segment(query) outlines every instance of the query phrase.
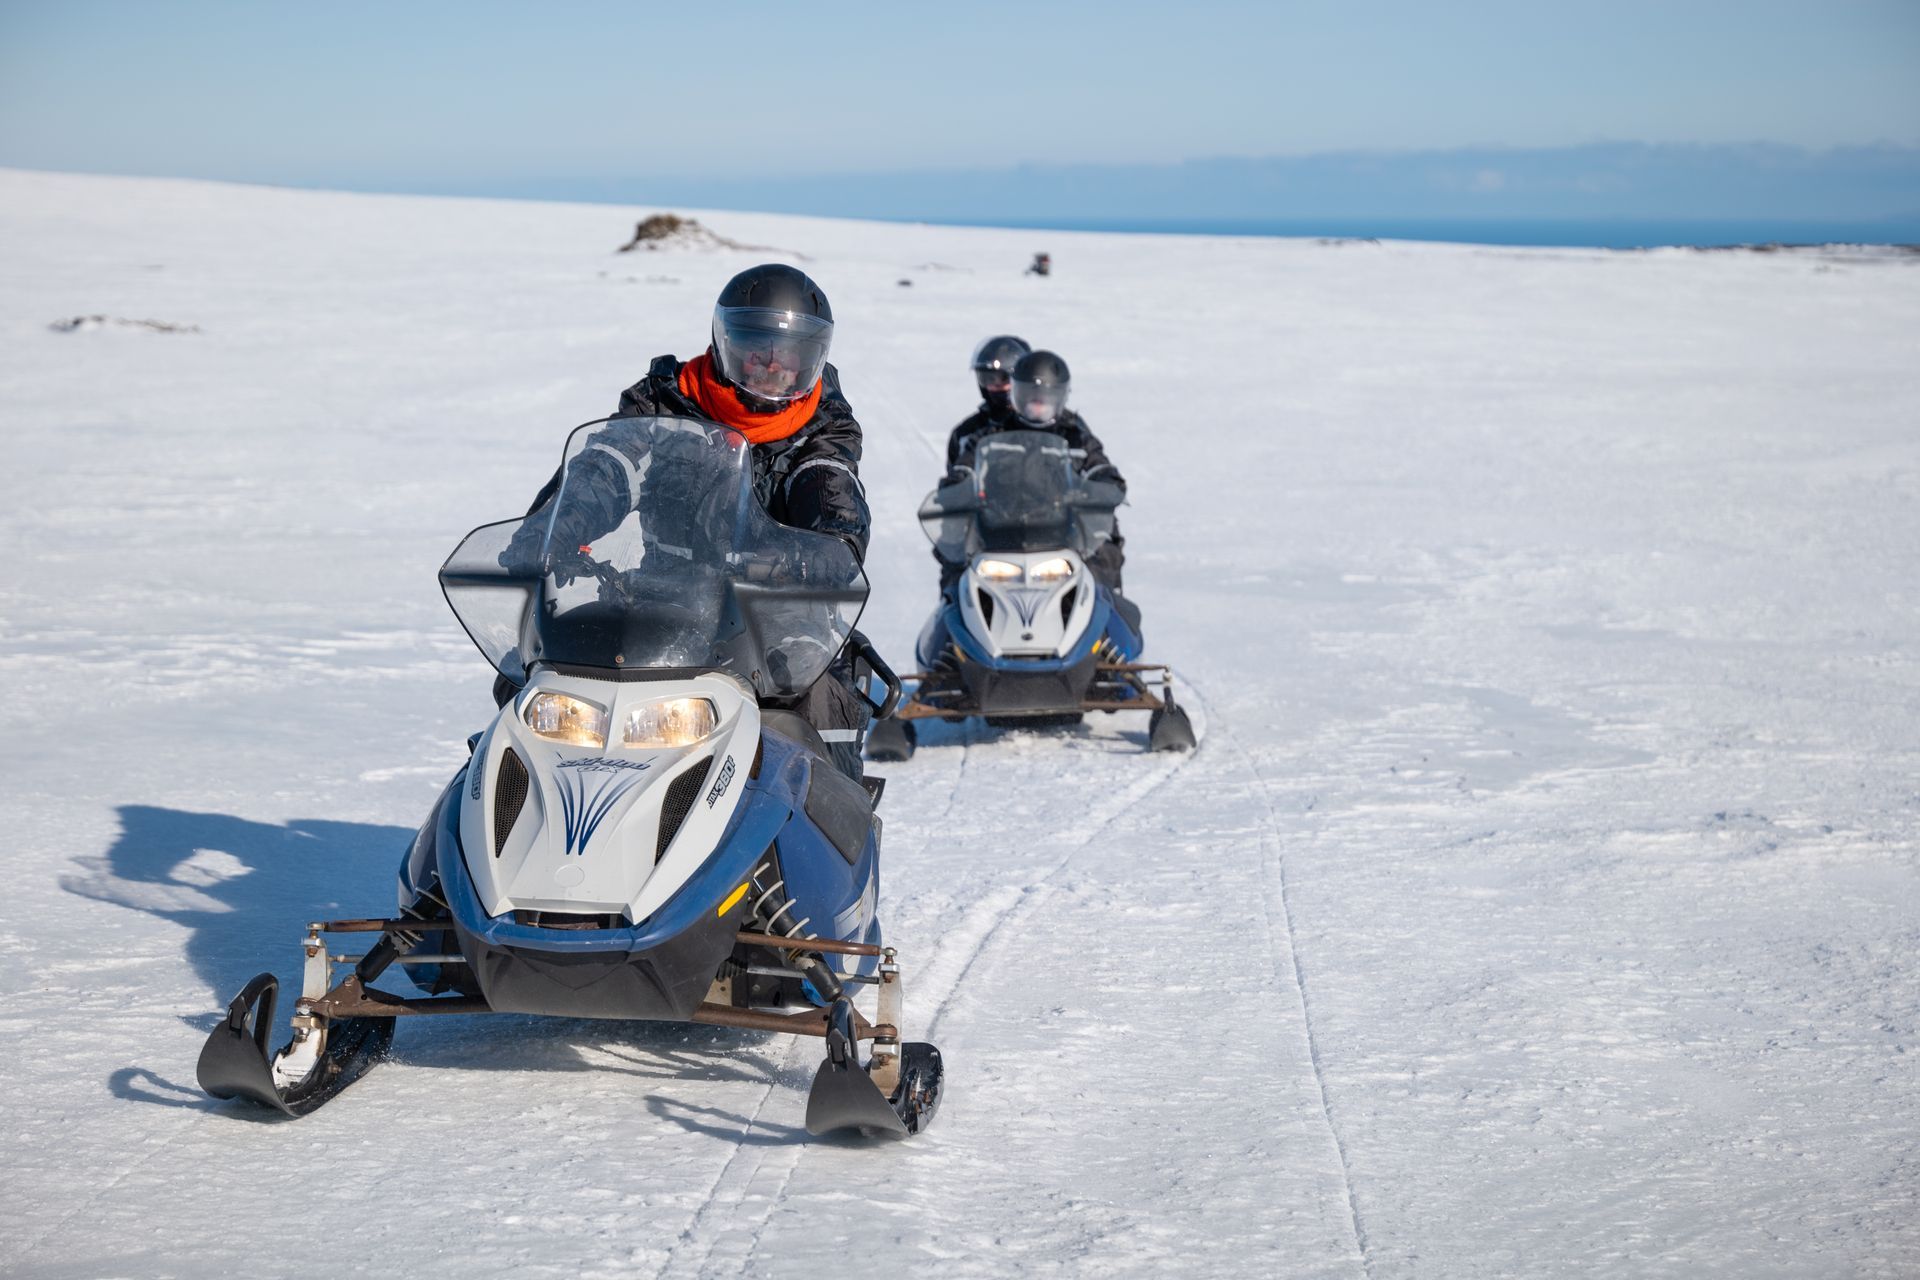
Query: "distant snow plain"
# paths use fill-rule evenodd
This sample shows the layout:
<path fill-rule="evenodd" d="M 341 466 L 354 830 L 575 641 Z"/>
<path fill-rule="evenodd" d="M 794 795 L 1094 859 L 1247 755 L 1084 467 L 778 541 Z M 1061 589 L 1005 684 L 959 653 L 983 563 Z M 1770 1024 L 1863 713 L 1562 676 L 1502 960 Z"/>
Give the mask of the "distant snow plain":
<path fill-rule="evenodd" d="M 1580 251 L 959 229 L 708 213 L 718 233 L 792 255 L 833 297 L 836 363 L 862 423 L 875 528 L 866 630 L 902 665 L 936 585 L 913 513 L 972 394 L 965 358 L 980 336 L 1011 330 L 1067 356 L 1080 408 L 1132 482 L 1122 522 L 1151 657 L 1173 663 L 1204 735 L 1191 756 L 1148 755 L 1137 716 L 1102 718 L 1074 734 L 948 727 L 886 776 L 882 917 L 906 967 L 909 1029 L 945 1050 L 950 1094 L 929 1134 L 893 1148 L 808 1141 L 799 1124 L 817 1046 L 716 1029 L 520 1018 L 403 1023 L 394 1058 L 312 1118 L 272 1123 L 198 1094 L 193 1060 L 221 1005 L 261 968 L 295 988 L 303 921 L 386 909 L 399 852 L 490 710 L 489 672 L 444 608 L 433 571 L 468 527 L 523 510 L 575 424 L 605 414 L 656 353 L 699 351 L 719 284 L 768 251 L 613 252 L 645 209 L 321 193 L 0 171 L 0 637 L 5 903 L 0 909 L 0 1271 L 12 1276 L 499 1275 L 1914 1276 L 1920 1262 L 1920 266 L 1862 255 Z M 1053 278 L 1021 275 L 1034 250 L 1053 253 Z"/>

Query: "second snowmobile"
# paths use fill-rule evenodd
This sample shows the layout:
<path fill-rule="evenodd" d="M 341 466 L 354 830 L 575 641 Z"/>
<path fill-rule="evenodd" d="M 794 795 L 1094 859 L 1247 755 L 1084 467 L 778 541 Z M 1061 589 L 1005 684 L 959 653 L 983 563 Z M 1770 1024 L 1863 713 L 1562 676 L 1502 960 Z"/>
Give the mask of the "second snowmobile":
<path fill-rule="evenodd" d="M 868 738 L 868 755 L 875 760 L 905 760 L 916 750 L 916 721 L 984 716 L 991 723 L 1053 725 L 1078 721 L 1087 711 L 1147 711 L 1152 750 L 1190 750 L 1196 742 L 1187 712 L 1175 702 L 1169 668 L 1137 661 L 1143 649 L 1138 609 L 1100 583 L 1087 562 L 1109 536 L 1125 493 L 1117 484 L 1084 475 L 1060 435 L 1039 430 L 1008 430 L 989 435 L 975 449 L 973 466 L 926 497 L 918 516 L 941 561 L 966 565 L 919 635 L 911 692 L 890 719 L 877 720 Z"/>
<path fill-rule="evenodd" d="M 748 447 L 741 435 L 709 423 L 673 418 L 627 418 L 586 424 L 570 436 L 561 485 L 551 504 L 529 517 L 476 528 L 439 571 L 448 602 L 486 658 L 519 688 L 480 734 L 403 858 L 393 915 L 310 924 L 291 1042 L 268 1052 L 278 979 L 265 973 L 246 985 L 204 1045 L 197 1074 L 206 1091 L 301 1116 L 333 1098 L 386 1052 L 400 1016 L 491 1012 L 692 1022 L 817 1037 L 826 1044 L 807 1104 L 807 1129 L 903 1138 L 926 1128 L 940 1103 L 945 1071 L 937 1048 L 903 1039 L 901 969 L 878 924 L 879 785 L 837 771 L 817 731 L 782 704 L 807 690 L 850 641 L 889 692 L 875 710 L 885 716 L 901 685 L 854 628 L 868 591 L 861 565 L 841 540 L 776 524 L 755 501 Z M 418 990 L 404 995 L 372 984 L 397 966 Z M 372 941 L 360 954 L 335 954 L 331 937 L 357 934 Z M 870 988 L 877 1004 L 870 1018 L 854 1001 Z"/>

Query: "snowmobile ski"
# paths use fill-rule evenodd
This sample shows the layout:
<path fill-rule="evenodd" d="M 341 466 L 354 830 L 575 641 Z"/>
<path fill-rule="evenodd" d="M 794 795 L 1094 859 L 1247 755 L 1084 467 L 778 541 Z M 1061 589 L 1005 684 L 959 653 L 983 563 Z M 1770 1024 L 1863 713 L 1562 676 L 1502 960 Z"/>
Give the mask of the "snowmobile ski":
<path fill-rule="evenodd" d="M 940 1102 L 945 1070 L 938 1049 L 929 1043 L 911 1042 L 899 1046 L 898 1063 L 887 1064 L 876 1054 L 875 1063 L 864 1069 L 859 1063 L 855 1015 L 850 1001 L 842 998 L 829 1010 L 828 1053 L 816 1072 L 808 1099 L 805 1127 L 814 1137 L 839 1132 L 856 1132 L 865 1137 L 903 1139 L 918 1133 L 931 1123 Z M 892 1079 L 892 1092 L 883 1092 L 878 1077 Z"/>
<path fill-rule="evenodd" d="M 267 972 L 255 977 L 231 1002 L 226 1015 L 204 1044 L 197 1066 L 197 1078 L 204 1091 L 217 1098 L 243 1098 L 293 1117 L 304 1116 L 333 1098 L 387 1054 L 395 1029 L 391 1017 L 350 1017 L 296 1029 L 296 1039 L 271 1060 L 268 1054 L 268 1039 L 277 998 L 278 979 Z M 317 1041 L 316 1052 L 300 1052 L 311 1039 Z"/>
<path fill-rule="evenodd" d="M 1152 751 L 1187 751 L 1196 748 L 1196 740 L 1190 719 L 1184 708 L 1176 705 L 1169 687 L 1163 694 L 1163 705 L 1154 711 L 1149 720 L 1149 746 Z"/>
<path fill-rule="evenodd" d="M 874 721 L 869 730 L 866 745 L 867 758 L 877 762 L 903 762 L 911 758 L 915 748 L 917 735 L 911 722 L 896 715 Z"/>

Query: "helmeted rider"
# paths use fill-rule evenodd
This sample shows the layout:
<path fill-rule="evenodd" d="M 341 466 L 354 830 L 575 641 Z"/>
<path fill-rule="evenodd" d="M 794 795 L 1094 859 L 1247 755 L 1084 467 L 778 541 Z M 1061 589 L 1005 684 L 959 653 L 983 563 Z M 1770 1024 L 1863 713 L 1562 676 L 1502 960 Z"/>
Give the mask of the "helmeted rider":
<path fill-rule="evenodd" d="M 827 360 L 834 323 L 826 294 L 804 272 L 783 264 L 764 264 L 739 273 L 721 290 L 713 312 L 711 343 L 704 353 L 683 363 L 671 354 L 654 358 L 646 375 L 623 392 L 614 417 L 666 416 L 705 419 L 739 431 L 749 442 L 755 495 L 768 514 L 785 525 L 840 537 L 863 561 L 870 534 L 870 514 L 858 473 L 863 434 L 840 388 L 837 370 Z M 871 710 L 856 688 L 852 661 L 844 653 L 793 707 L 819 731 L 839 767 L 857 780 L 861 775 L 861 747 Z M 549 503 L 559 489 L 564 467 L 536 494 L 529 516 Z M 513 685 L 496 683 L 496 695 L 502 702 L 514 692 Z"/>
<path fill-rule="evenodd" d="M 1032 349 L 1026 341 L 1014 335 L 1004 334 L 985 338 L 975 349 L 971 364 L 982 399 L 980 407 L 951 431 L 947 449 L 947 466 L 952 469 L 958 466 L 963 455 L 970 456 L 974 439 L 983 432 L 1003 425 L 1012 412 L 1010 396 L 1012 369 L 1019 359 Z"/>
<path fill-rule="evenodd" d="M 1083 475 L 1127 487 L 1124 477 L 1109 460 L 1103 446 L 1079 414 L 1065 407 L 1072 383 L 1067 363 L 1051 350 L 1026 351 L 1014 360 L 1007 374 L 1007 408 L 1004 414 L 993 415 L 991 402 L 956 429 L 949 443 L 949 480 L 962 467 L 972 467 L 978 443 L 989 435 L 1008 430 L 1041 430 L 1060 435 L 1074 454 Z M 1124 542 L 1116 521 L 1111 536 L 1087 562 L 1089 569 L 1115 595 L 1116 603 L 1137 627 L 1137 610 L 1121 599 Z M 942 561 L 942 592 L 956 582 L 966 566 Z M 983 395 L 988 384 L 982 376 Z"/>

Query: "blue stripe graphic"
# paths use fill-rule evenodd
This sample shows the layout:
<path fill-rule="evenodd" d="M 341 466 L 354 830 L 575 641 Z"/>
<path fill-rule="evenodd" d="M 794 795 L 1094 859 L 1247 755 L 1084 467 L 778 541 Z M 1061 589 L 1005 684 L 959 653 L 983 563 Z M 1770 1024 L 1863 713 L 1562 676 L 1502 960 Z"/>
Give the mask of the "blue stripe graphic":
<path fill-rule="evenodd" d="M 596 831 L 619 800 L 640 781 L 639 775 L 632 774 L 609 777 L 589 796 L 586 776 L 580 772 L 569 771 L 561 773 L 559 779 L 567 854 L 582 854 Z"/>

